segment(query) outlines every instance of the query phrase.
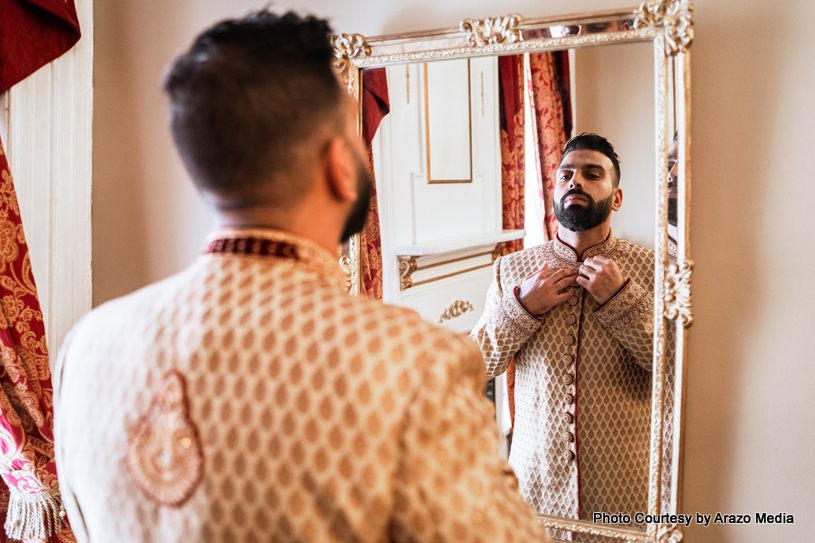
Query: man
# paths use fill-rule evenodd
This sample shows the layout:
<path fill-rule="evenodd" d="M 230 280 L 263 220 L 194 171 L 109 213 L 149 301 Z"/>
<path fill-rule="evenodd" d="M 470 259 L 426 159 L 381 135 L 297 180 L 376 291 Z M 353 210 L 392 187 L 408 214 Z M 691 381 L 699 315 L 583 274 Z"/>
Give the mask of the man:
<path fill-rule="evenodd" d="M 567 142 L 557 174 L 553 207 L 560 226 L 556 240 L 497 259 L 494 265 L 494 279 L 488 293 L 486 309 L 471 335 L 479 344 L 486 361 L 487 379 L 503 373 L 513 356 L 516 364 L 516 414 L 514 435 L 509 462 L 518 477 L 522 495 L 539 513 L 592 520 L 592 512 L 633 513 L 647 509 L 648 457 L 650 429 L 650 369 L 652 362 L 654 252 L 616 238 L 610 227 L 611 212 L 619 210 L 623 201 L 618 158 L 610 142 L 595 134 L 583 134 Z M 557 534 L 565 539 L 572 534 Z"/>
<path fill-rule="evenodd" d="M 533 541 L 544 537 L 532 510 L 521 500 L 514 477 L 496 458 L 496 437 L 479 352 L 472 344 L 381 303 L 344 294 L 346 279 L 337 262 L 337 245 L 362 227 L 370 187 L 362 145 L 355 131 L 355 106 L 333 74 L 329 27 L 323 20 L 261 12 L 208 29 L 174 62 L 165 80 L 174 139 L 185 166 L 222 227 L 211 235 L 207 251 L 182 273 L 97 308 L 74 328 L 58 360 L 57 436 L 61 486 L 66 509 L 81 542 L 192 542 Z"/>

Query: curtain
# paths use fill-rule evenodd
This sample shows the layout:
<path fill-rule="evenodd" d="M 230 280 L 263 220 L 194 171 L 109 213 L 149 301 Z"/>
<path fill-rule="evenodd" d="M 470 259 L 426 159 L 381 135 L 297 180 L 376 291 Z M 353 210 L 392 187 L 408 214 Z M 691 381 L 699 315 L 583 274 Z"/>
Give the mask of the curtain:
<path fill-rule="evenodd" d="M 0 142 L 0 286 L 0 477 L 0 518 L 5 526 L 5 533 L 0 533 L 0 542 L 19 540 L 49 541 L 54 543 L 75 542 L 71 529 L 63 522 L 54 455 L 53 428 L 53 393 L 43 318 L 40 308 L 16 195 L 4 151 Z"/>
<path fill-rule="evenodd" d="M 528 87 L 532 113 L 531 117 L 533 125 L 532 134 L 534 142 L 538 188 L 544 211 L 544 236 L 547 241 L 555 238 L 558 226 L 553 210 L 553 195 L 557 169 L 562 157 L 562 151 L 571 133 L 571 106 L 569 76 L 568 51 L 529 54 Z"/>
<path fill-rule="evenodd" d="M 0 479 L 0 520 L 6 529 L 0 532 L 0 543 L 23 540 L 56 543 L 76 542 L 62 510 L 54 456 L 53 427 L 53 393 L 45 331 L 16 195 L 6 156 L 0 141 Z M 0 0 L 0 94 L 69 50 L 81 37 L 74 0 Z"/>
<path fill-rule="evenodd" d="M 0 0 L 0 93 L 4 92 L 12 86 L 69 50 L 80 39 L 80 30 L 74 0 Z"/>
<path fill-rule="evenodd" d="M 372 142 L 381 121 L 389 112 L 387 77 L 385 68 L 364 69 L 362 80 L 362 101 L 363 139 L 368 153 L 368 167 L 372 182 L 369 214 L 360 237 L 361 263 L 361 292 L 372 298 L 382 300 L 383 293 L 382 255 L 377 195 L 372 152 Z"/>

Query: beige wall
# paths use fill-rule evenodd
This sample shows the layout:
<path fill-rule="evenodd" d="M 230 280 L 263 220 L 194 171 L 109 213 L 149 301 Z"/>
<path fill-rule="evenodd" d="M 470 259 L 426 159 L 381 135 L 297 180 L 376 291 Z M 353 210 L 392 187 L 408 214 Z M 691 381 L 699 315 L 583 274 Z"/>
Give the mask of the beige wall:
<path fill-rule="evenodd" d="M 812 540 L 815 478 L 810 464 L 815 448 L 815 317 L 815 291 L 810 284 L 815 258 L 811 221 L 815 203 L 811 162 L 815 65 L 815 5 L 807 0 L 773 3 L 762 0 L 696 0 L 696 41 L 693 47 L 693 234 L 695 324 L 692 329 L 687 409 L 685 511 L 742 513 L 786 511 L 795 515 L 795 525 L 690 527 L 687 541 L 735 543 Z M 239 14 L 264 2 L 199 0 L 98 0 L 95 5 L 96 47 L 94 146 L 94 301 L 98 303 L 175 272 L 195 257 L 209 221 L 172 150 L 159 83 L 164 65 L 205 25 L 223 16 Z M 299 5 L 332 18 L 338 31 L 371 35 L 451 25 L 466 17 L 482 18 L 516 11 L 529 17 L 571 12 L 577 9 L 611 9 L 627 3 L 619 0 L 533 0 L 369 1 L 302 0 Z M 276 2 L 279 9 L 293 2 Z"/>
<path fill-rule="evenodd" d="M 623 206 L 613 215 L 612 224 L 616 236 L 652 249 L 655 249 L 655 192 L 654 185 L 655 157 L 654 56 L 652 43 L 638 43 L 597 48 L 577 49 L 574 54 L 575 118 L 575 134 L 591 132 L 604 136 L 614 145 L 621 162 L 621 174 L 620 187 L 623 191 Z"/>

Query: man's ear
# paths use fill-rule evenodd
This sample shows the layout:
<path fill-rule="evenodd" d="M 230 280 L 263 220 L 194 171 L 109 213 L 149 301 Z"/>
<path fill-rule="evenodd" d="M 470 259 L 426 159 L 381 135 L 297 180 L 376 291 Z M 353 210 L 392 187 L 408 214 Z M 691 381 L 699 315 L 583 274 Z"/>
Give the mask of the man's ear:
<path fill-rule="evenodd" d="M 343 138 L 335 137 L 329 143 L 324 158 L 324 168 L 327 182 L 332 194 L 341 201 L 356 202 L 358 198 L 358 185 L 356 176 L 355 165 L 351 150 Z"/>
<path fill-rule="evenodd" d="M 613 189 L 613 193 L 612 208 L 613 211 L 618 211 L 621 207 L 623 199 L 623 190 L 618 187 Z"/>

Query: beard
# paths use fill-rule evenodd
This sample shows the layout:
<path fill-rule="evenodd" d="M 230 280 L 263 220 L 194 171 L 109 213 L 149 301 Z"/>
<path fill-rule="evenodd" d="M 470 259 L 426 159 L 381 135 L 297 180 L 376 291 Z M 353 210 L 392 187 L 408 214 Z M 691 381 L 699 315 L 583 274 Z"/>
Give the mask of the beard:
<path fill-rule="evenodd" d="M 341 243 L 348 241 L 352 236 L 362 231 L 366 222 L 370 206 L 370 201 L 373 181 L 366 163 L 361 158 L 357 157 L 358 199 L 354 204 L 346 221 L 341 238 Z"/>
<path fill-rule="evenodd" d="M 553 209 L 558 222 L 565 228 L 574 232 L 580 232 L 592 229 L 602 224 L 610 216 L 613 197 L 613 193 L 606 198 L 597 202 L 589 195 L 579 188 L 569 190 L 559 201 L 554 202 Z M 588 202 L 586 207 L 576 204 L 572 205 L 568 208 L 564 208 L 563 202 L 569 195 L 580 195 L 586 198 Z"/>

